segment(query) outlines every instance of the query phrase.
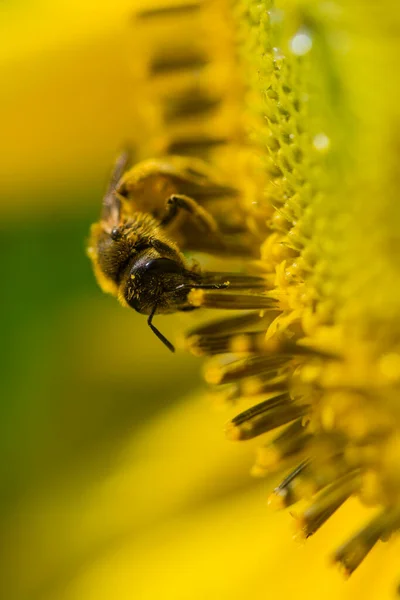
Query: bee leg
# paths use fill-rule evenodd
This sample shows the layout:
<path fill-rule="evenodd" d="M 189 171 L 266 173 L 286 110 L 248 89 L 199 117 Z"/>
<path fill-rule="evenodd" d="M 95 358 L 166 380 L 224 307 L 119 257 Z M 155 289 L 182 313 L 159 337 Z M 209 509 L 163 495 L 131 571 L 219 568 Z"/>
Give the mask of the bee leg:
<path fill-rule="evenodd" d="M 175 352 L 175 348 L 174 347 L 160 331 L 153 325 L 152 321 L 157 309 L 157 303 L 153 308 L 147 320 L 147 322 L 149 326 L 153 332 L 158 338 L 171 352 Z"/>
<path fill-rule="evenodd" d="M 218 233 L 218 226 L 216 222 L 209 212 L 207 211 L 194 200 L 191 198 L 185 195 L 174 194 L 168 198 L 166 205 L 166 212 L 161 222 L 161 226 L 164 227 L 172 223 L 181 210 L 184 210 L 190 214 L 196 221 L 204 232 L 216 234 Z"/>
<path fill-rule="evenodd" d="M 191 215 L 194 221 L 198 226 L 197 230 L 191 231 L 189 239 L 185 239 L 185 245 L 184 249 L 217 254 L 230 257 L 234 256 L 249 257 L 255 258 L 259 256 L 259 247 L 252 238 L 242 240 L 242 236 L 226 235 L 222 232 L 213 216 L 202 206 L 196 202 L 193 198 L 182 194 L 173 194 L 167 200 L 165 214 L 161 221 L 161 226 L 166 227 L 172 223 L 182 209 Z"/>

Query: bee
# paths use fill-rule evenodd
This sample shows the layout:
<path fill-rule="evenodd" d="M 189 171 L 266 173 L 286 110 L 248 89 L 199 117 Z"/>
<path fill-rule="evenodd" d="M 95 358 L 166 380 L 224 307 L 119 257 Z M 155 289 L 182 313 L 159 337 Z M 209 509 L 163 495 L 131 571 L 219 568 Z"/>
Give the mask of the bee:
<path fill-rule="evenodd" d="M 207 207 L 221 200 L 231 199 L 237 195 L 237 189 L 220 182 L 207 164 L 199 159 L 177 156 L 145 160 L 129 168 L 129 153 L 124 151 L 116 161 L 108 188 L 104 196 L 100 221 L 91 227 L 88 251 L 97 281 L 102 290 L 117 297 L 121 304 L 148 316 L 148 326 L 172 353 L 175 348 L 153 324 L 155 314 L 165 314 L 195 309 L 188 300 L 189 292 L 194 289 L 211 290 L 221 290 L 229 286 L 226 274 L 203 272 L 197 262 L 188 260 L 182 252 L 197 251 L 226 255 L 240 255 L 252 253 L 251 246 L 239 241 L 237 235 L 240 225 L 227 226 L 225 233 Z M 226 205 L 222 204 L 222 212 L 226 212 Z"/>

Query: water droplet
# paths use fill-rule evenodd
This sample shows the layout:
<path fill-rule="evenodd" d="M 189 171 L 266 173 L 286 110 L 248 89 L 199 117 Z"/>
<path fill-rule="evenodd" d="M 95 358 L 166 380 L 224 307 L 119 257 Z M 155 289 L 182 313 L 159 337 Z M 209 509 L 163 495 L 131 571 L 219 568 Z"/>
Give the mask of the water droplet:
<path fill-rule="evenodd" d="M 284 58 L 284 54 L 281 48 L 275 47 L 273 49 L 273 55 L 275 60 L 281 60 Z"/>
<path fill-rule="evenodd" d="M 281 10 L 276 8 L 270 9 L 272 10 L 267 11 L 270 18 L 270 21 L 271 25 L 280 24 L 283 20 L 284 12 Z"/>
<path fill-rule="evenodd" d="M 301 29 L 293 36 L 289 43 L 290 49 L 295 55 L 302 56 L 306 54 L 311 50 L 312 46 L 312 38 L 308 30 L 304 29 Z"/>
<path fill-rule="evenodd" d="M 330 145 L 330 140 L 328 136 L 325 133 L 321 132 L 316 135 L 313 139 L 313 145 L 315 149 L 322 152 L 328 150 L 328 149 Z"/>

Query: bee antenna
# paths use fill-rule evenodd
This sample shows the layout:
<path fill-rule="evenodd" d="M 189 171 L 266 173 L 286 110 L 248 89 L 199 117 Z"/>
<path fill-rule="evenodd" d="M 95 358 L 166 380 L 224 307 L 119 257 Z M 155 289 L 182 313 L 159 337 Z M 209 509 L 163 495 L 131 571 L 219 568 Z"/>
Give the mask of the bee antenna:
<path fill-rule="evenodd" d="M 212 290 L 227 289 L 231 283 L 228 281 L 221 283 L 198 283 L 200 284 L 189 283 L 181 284 L 175 288 L 175 290 L 186 289 L 191 290 L 193 289 Z"/>
<path fill-rule="evenodd" d="M 225 289 L 229 287 L 230 283 L 229 281 L 225 281 L 227 282 L 219 283 L 213 283 L 195 284 L 191 284 L 190 287 L 191 289 L 195 289 L 212 290 Z"/>
<path fill-rule="evenodd" d="M 152 321 L 157 309 L 157 303 L 153 308 L 147 320 L 147 322 L 149 326 L 153 332 L 158 338 L 171 352 L 175 352 L 175 348 L 174 347 L 164 335 L 153 325 Z"/>

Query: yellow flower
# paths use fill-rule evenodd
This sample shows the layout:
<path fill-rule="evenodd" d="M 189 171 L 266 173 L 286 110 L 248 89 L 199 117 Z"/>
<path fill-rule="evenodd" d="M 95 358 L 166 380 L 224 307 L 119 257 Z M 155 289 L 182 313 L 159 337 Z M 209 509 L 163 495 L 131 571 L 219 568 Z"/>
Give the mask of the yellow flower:
<path fill-rule="evenodd" d="M 248 440 L 287 424 L 272 440 L 268 439 L 258 452 L 253 474 L 262 475 L 286 468 L 287 475 L 275 489 L 270 503 L 293 507 L 292 511 L 300 534 L 307 538 L 317 532 L 350 497 L 355 496 L 376 512 L 334 551 L 333 558 L 349 576 L 377 543 L 390 537 L 400 527 L 399 432 L 398 396 L 400 373 L 398 265 L 397 148 L 398 103 L 392 103 L 400 89 L 400 73 L 395 62 L 400 12 L 390 1 L 372 11 L 364 11 L 359 3 L 282 2 L 242 0 L 236 7 L 242 63 L 247 74 L 247 102 L 249 123 L 266 172 L 264 192 L 257 199 L 261 207 L 252 211 L 259 223 L 266 214 L 269 231 L 261 248 L 261 269 L 265 269 L 265 294 L 250 289 L 246 308 L 260 309 L 264 298 L 264 314 L 216 325 L 223 339 L 197 328 L 189 337 L 188 346 L 199 354 L 250 354 L 249 358 L 226 357 L 207 366 L 205 376 L 211 384 L 235 384 L 226 390 L 227 399 L 257 397 L 247 410 L 234 417 L 226 429 L 230 440 Z M 207 293 L 196 294 L 195 305 L 212 306 Z M 237 309 L 244 302 L 238 295 Z M 374 92 L 379 87 L 379 100 Z"/>
<path fill-rule="evenodd" d="M 185 152 L 192 153 L 201 143 L 209 161 L 220 161 L 226 172 L 229 148 L 242 168 L 236 183 L 241 193 L 236 209 L 253 233 L 254 245 L 265 230 L 258 266 L 259 278 L 250 276 L 254 266 L 248 262 L 249 277 L 231 276 L 231 287 L 226 291 L 193 290 L 188 297 L 194 307 L 251 309 L 255 312 L 194 328 L 187 336 L 186 346 L 196 355 L 221 355 L 206 367 L 205 377 L 209 384 L 225 385 L 226 400 L 248 399 L 249 408 L 234 417 L 226 429 L 231 440 L 249 440 L 286 425 L 260 448 L 253 471 L 257 476 L 285 469 L 288 474 L 276 488 L 270 502 L 288 506 L 303 502 L 292 510 L 300 533 L 306 538 L 317 532 L 350 497 L 356 496 L 377 511 L 365 525 L 335 551 L 333 558 L 349 576 L 378 542 L 391 536 L 400 526 L 400 482 L 396 469 L 399 459 L 397 392 L 400 378 L 400 350 L 397 330 L 399 298 L 393 285 L 397 273 L 395 260 L 398 235 L 391 230 L 396 222 L 396 159 L 383 160 L 376 149 L 394 144 L 387 134 L 389 124 L 398 121 L 398 105 L 391 102 L 400 85 L 399 71 L 393 64 L 393 40 L 381 44 L 389 13 L 395 32 L 400 16 L 398 9 L 376 14 L 373 23 L 375 38 L 368 37 L 368 47 L 358 33 L 372 24 L 355 2 L 348 5 L 293 1 L 281 2 L 246 0 L 236 3 L 237 36 L 246 88 L 247 124 L 254 147 L 249 151 L 235 147 L 232 122 L 221 153 L 214 156 L 212 136 L 203 131 L 205 124 L 187 122 Z M 173 88 L 173 79 L 167 76 L 181 66 L 179 51 L 163 61 L 164 89 Z M 167 152 L 177 147 L 179 136 L 167 114 L 162 123 L 167 133 Z M 393 88 L 380 95 L 380 102 L 370 93 L 379 65 L 384 87 L 389 79 Z M 157 39 L 148 65 L 154 74 L 157 61 Z M 207 53 L 195 37 L 191 47 L 207 60 Z M 379 47 L 381 64 L 370 52 L 371 43 Z M 183 4 L 177 13 L 183 22 L 189 7 Z M 249 193 L 248 181 L 256 174 L 257 186 Z M 155 91 L 154 96 L 163 108 L 163 93 Z M 228 10 L 222 1 L 211 6 L 215 9 Z M 223 72 L 217 51 L 213 63 Z M 357 74 L 357 62 L 369 65 Z M 189 54 L 191 67 L 196 59 Z"/>

